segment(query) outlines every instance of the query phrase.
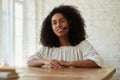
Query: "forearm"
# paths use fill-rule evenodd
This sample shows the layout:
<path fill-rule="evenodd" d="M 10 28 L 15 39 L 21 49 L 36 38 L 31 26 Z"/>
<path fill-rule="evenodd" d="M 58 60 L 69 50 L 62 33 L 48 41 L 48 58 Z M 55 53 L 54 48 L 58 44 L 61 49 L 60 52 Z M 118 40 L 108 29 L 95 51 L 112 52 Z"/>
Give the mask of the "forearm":
<path fill-rule="evenodd" d="M 43 65 L 47 65 L 53 68 L 62 68 L 62 65 L 59 64 L 58 60 L 53 59 L 51 60 L 41 60 L 35 59 L 33 60 L 32 60 L 27 63 L 29 67 L 39 67 Z"/>
<path fill-rule="evenodd" d="M 97 65 L 94 61 L 90 60 L 85 60 L 81 61 L 74 61 L 70 62 L 70 65 L 69 66 L 77 67 L 86 68 L 99 68 L 101 67 Z"/>
<path fill-rule="evenodd" d="M 85 68 L 100 68 L 100 66 L 98 66 L 94 61 L 87 59 L 89 60 L 77 61 L 64 61 L 62 60 L 58 62 L 63 66 L 70 67 L 70 66 L 74 67 Z"/>
<path fill-rule="evenodd" d="M 43 65 L 44 65 L 43 60 L 42 60 L 35 59 L 30 61 L 26 64 L 30 67 L 39 67 Z"/>

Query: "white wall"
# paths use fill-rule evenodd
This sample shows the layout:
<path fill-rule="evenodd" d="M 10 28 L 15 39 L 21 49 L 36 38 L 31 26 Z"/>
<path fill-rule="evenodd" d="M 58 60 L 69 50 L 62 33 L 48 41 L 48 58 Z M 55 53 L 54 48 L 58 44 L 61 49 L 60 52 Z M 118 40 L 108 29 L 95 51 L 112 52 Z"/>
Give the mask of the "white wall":
<path fill-rule="evenodd" d="M 24 66 L 26 64 L 26 60 L 27 54 L 33 52 L 35 50 L 36 44 L 36 19 L 35 14 L 36 16 L 35 5 L 35 0 L 22 0 L 24 1 L 19 0 L 0 0 L 0 60 L 2 59 L 11 66 Z M 16 33 L 18 32 L 18 29 L 20 34 Z M 19 44 L 20 42 L 20 46 L 19 48 Z M 20 15 L 18 14 L 19 12 L 20 14 Z M 22 28 L 18 28 L 18 27 L 20 27 Z M 1 2 L 3 1 L 3 3 Z M 22 8 L 23 6 L 23 10 Z M 3 8 L 3 12 L 2 10 Z M 23 13 L 23 17 L 22 15 Z M 17 15 L 19 16 L 16 16 Z M 18 26 L 19 25 L 21 26 Z"/>
<path fill-rule="evenodd" d="M 34 51 L 36 47 L 36 19 L 35 15 L 36 15 L 35 5 L 35 1 L 33 0 L 24 0 L 23 6 L 24 10 L 23 11 L 23 19 L 24 17 L 23 22 L 23 56 L 20 57 L 23 57 L 24 61 L 23 59 L 24 63 L 25 65 L 26 63 L 27 59 L 26 61 L 28 53 L 30 53 L 34 52 Z M 19 57 L 18 55 L 17 57 Z"/>
<path fill-rule="evenodd" d="M 1 42 L 0 40 L 1 44 L 1 56 L 3 61 L 8 63 L 9 64 L 13 64 L 12 60 L 13 61 L 14 60 L 13 51 L 13 29 L 12 20 L 13 16 L 12 15 L 12 11 L 11 6 L 12 8 L 11 0 L 0 0 L 3 2 L 1 3 L 2 9 L 2 13 L 1 20 L 2 18 L 1 23 L 2 23 L 1 30 L 1 37 L 0 35 L 1 39 Z"/>
<path fill-rule="evenodd" d="M 93 44 L 96 49 L 105 60 L 110 66 L 114 66 L 117 67 L 117 74 L 115 74 L 114 79 L 111 80 L 119 80 L 120 77 L 117 76 L 120 75 L 120 56 L 120 22 L 120 0 L 56 0 L 37 0 L 37 13 L 42 13 L 38 15 L 37 15 L 39 19 L 37 19 L 39 23 L 40 22 L 41 23 L 46 16 L 55 6 L 59 6 L 60 4 L 64 4 L 73 5 L 77 6 L 86 22 L 87 28 L 86 26 L 86 30 L 88 35 L 88 40 Z M 37 26 L 39 30 L 40 29 L 39 26 Z M 38 23 L 37 23 L 38 25 L 40 24 Z M 39 33 L 39 31 L 37 32 Z M 38 35 L 39 38 L 39 34 Z"/>
<path fill-rule="evenodd" d="M 0 61 L 1 59 L 1 54 L 2 50 L 1 52 L 2 48 L 2 0 L 0 0 Z"/>

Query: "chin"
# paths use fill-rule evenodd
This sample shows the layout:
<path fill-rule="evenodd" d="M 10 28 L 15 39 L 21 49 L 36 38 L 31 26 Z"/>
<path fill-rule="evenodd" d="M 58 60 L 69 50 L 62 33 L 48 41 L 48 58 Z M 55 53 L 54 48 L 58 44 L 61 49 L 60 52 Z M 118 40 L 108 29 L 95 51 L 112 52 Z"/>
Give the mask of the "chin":
<path fill-rule="evenodd" d="M 59 38 L 66 37 L 65 35 L 57 35 Z"/>

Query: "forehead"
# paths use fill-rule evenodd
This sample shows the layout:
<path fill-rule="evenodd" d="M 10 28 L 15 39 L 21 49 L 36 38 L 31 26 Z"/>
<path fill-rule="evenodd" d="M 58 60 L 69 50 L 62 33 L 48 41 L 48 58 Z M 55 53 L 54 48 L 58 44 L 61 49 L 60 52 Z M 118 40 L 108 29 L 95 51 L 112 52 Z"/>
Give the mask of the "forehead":
<path fill-rule="evenodd" d="M 62 19 L 63 18 L 64 19 L 65 18 L 63 14 L 61 13 L 55 13 L 52 17 L 52 21 L 55 20 Z"/>

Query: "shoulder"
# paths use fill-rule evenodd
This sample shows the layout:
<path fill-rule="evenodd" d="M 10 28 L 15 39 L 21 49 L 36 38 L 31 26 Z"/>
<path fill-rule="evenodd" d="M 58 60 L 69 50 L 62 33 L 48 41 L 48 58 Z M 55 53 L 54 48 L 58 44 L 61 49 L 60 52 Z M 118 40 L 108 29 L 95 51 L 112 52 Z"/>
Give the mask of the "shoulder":
<path fill-rule="evenodd" d="M 85 46 L 83 47 L 87 46 L 85 47 L 89 46 L 92 46 L 90 42 L 88 40 L 84 40 L 78 44 L 79 47 L 82 46 L 80 47 Z"/>
<path fill-rule="evenodd" d="M 48 47 L 42 45 L 38 45 L 40 46 L 35 50 L 38 51 L 43 51 L 48 49 Z"/>
<path fill-rule="evenodd" d="M 81 49 L 79 50 L 85 51 L 91 49 L 93 49 L 93 45 L 87 40 L 84 40 L 78 44 L 77 47 Z"/>

